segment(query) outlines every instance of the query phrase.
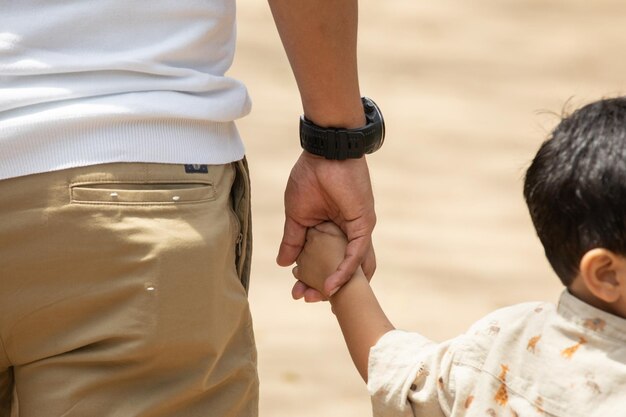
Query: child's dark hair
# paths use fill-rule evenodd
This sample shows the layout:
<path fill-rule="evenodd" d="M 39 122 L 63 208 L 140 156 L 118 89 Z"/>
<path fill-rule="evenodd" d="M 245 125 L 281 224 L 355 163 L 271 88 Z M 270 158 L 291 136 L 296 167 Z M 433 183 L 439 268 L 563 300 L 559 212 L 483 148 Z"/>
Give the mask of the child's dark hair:
<path fill-rule="evenodd" d="M 601 100 L 587 105 L 562 120 L 549 137 L 541 146 L 526 174 L 524 188 L 524 194 L 533 222 L 550 264 L 565 285 L 569 286 L 578 273 L 580 260 L 585 253 L 594 248 L 604 248 L 621 255 L 626 255 L 626 97 Z"/>

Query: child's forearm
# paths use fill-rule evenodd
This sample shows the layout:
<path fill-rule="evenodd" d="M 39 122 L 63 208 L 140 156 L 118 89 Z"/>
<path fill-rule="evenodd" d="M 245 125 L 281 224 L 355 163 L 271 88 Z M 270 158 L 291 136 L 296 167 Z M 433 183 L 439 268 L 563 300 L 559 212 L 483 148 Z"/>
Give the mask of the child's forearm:
<path fill-rule="evenodd" d="M 387 332 L 395 328 L 387 318 L 379 304 L 366 278 L 360 268 L 359 268 L 351 280 L 342 287 L 330 300 L 335 314 L 337 318 L 353 361 L 364 381 L 368 381 L 368 361 L 370 348 Z"/>

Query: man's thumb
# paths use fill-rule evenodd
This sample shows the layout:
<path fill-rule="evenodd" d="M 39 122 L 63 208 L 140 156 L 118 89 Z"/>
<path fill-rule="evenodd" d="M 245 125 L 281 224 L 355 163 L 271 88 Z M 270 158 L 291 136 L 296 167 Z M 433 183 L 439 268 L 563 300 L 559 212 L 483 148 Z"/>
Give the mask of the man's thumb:
<path fill-rule="evenodd" d="M 284 230 L 282 240 L 280 244 L 279 251 L 276 260 L 277 264 L 281 266 L 289 266 L 295 262 L 301 251 L 304 245 L 306 237 L 306 232 L 307 228 L 305 226 L 301 225 L 289 217 L 286 217 L 284 226 Z"/>

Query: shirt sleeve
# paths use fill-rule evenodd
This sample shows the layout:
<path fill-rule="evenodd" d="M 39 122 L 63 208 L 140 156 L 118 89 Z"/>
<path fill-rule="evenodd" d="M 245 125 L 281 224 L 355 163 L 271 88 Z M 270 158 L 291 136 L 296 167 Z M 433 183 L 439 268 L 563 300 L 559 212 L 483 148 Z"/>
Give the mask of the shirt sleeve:
<path fill-rule="evenodd" d="M 368 390 L 371 397 L 374 417 L 411 417 L 415 416 L 442 417 L 448 415 L 454 401 L 454 383 L 451 372 L 452 361 L 449 349 L 452 341 L 437 344 L 419 334 L 395 330 L 385 334 L 370 351 L 368 369 Z"/>

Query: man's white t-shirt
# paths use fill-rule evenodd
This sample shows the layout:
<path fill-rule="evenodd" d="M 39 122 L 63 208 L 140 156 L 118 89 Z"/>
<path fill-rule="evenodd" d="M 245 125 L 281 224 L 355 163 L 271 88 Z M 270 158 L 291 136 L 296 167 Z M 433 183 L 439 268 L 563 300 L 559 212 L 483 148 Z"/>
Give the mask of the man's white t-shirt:
<path fill-rule="evenodd" d="M 243 84 L 224 75 L 232 63 L 235 46 L 235 0 L 229 0 L 108 0 L 88 1 L 20 0 L 3 2 L 0 14 L 0 179 L 73 167 L 112 162 L 144 162 L 201 164 L 220 164 L 242 159 L 245 150 L 233 122 L 250 112 L 250 100 Z"/>

